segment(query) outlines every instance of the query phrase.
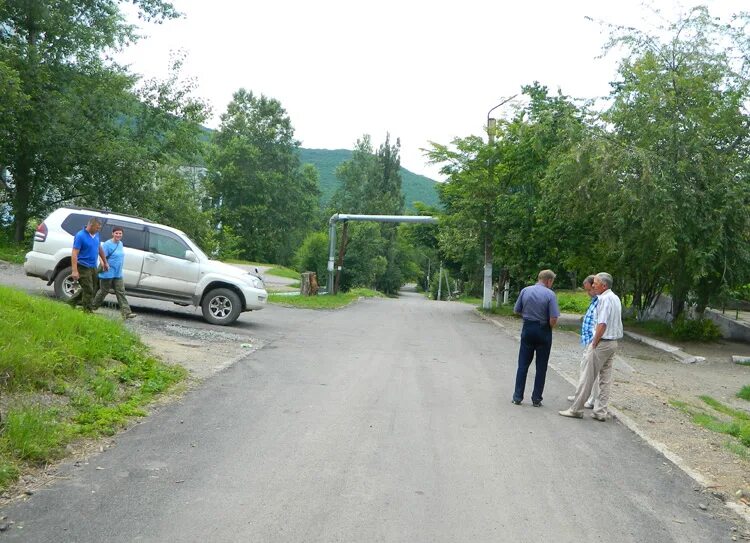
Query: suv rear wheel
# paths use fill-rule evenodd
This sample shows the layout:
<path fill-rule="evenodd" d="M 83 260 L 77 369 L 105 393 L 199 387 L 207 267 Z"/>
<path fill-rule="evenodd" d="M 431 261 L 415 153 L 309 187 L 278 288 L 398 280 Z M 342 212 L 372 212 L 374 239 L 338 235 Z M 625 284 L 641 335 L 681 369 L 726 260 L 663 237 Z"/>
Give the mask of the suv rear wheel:
<path fill-rule="evenodd" d="M 201 304 L 203 316 L 205 320 L 213 324 L 222 325 L 227 325 L 236 321 L 242 310 L 240 297 L 232 290 L 225 288 L 218 288 L 210 291 L 204 298 Z"/>
<path fill-rule="evenodd" d="M 78 282 L 73 280 L 71 276 L 72 272 L 72 267 L 68 266 L 60 271 L 57 275 L 54 282 L 54 290 L 56 297 L 64 301 L 69 300 L 78 289 Z"/>

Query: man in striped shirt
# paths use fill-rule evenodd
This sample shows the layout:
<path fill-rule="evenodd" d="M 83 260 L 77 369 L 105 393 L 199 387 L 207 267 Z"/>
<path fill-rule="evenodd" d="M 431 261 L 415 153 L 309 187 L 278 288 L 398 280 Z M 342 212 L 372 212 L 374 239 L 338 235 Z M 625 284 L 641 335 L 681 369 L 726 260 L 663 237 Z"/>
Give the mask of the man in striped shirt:
<path fill-rule="evenodd" d="M 594 335 L 588 354 L 589 360 L 586 364 L 583 385 L 578 387 L 571 408 L 559 412 L 563 417 L 582 418 L 584 400 L 589 396 L 595 380 L 599 380 L 600 392 L 595 402 L 592 418 L 599 421 L 606 421 L 608 414 L 607 408 L 610 394 L 613 370 L 613 359 L 618 346 L 618 340 L 623 336 L 623 328 L 621 315 L 622 311 L 619 297 L 611 291 L 612 281 L 612 275 L 603 272 L 596 275 L 593 283 L 594 291 L 598 297 L 596 312 L 596 326 Z"/>
<path fill-rule="evenodd" d="M 584 349 L 580 365 L 579 381 L 578 386 L 580 387 L 584 378 L 585 372 L 585 364 L 589 360 L 588 353 L 594 334 L 596 319 L 595 311 L 597 306 L 598 300 L 593 290 L 594 275 L 588 275 L 583 282 L 583 288 L 591 298 L 590 304 L 587 309 L 582 321 L 580 337 L 580 341 Z M 593 385 L 591 394 L 584 405 L 588 410 L 593 408 L 595 399 L 599 394 L 599 384 L 597 379 Z M 568 401 L 574 401 L 575 395 L 567 396 Z"/>

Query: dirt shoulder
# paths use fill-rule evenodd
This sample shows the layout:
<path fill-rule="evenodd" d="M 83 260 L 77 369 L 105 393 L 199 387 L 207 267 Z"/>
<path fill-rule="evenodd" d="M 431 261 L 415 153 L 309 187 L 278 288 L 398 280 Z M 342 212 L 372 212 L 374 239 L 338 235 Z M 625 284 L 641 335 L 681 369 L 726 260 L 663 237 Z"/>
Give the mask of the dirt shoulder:
<path fill-rule="evenodd" d="M 670 354 L 626 338 L 621 343 L 614 365 L 615 377 L 611 401 L 614 416 L 632 429 L 700 483 L 702 491 L 713 494 L 750 521 L 750 508 L 747 499 L 736 495 L 739 490 L 750 496 L 750 458 L 743 458 L 727 449 L 726 444 L 731 438 L 727 435 L 713 432 L 693 423 L 688 415 L 681 410 L 671 406 L 670 401 L 677 400 L 695 406 L 706 406 L 698 396 L 708 395 L 728 406 L 750 412 L 750 402 L 737 398 L 736 393 L 744 386 L 750 384 L 750 367 L 731 362 L 731 355 L 750 356 L 750 345 L 725 341 L 710 345 L 674 344 L 687 353 L 704 357 L 704 361 L 692 364 L 679 363 Z M 555 332 L 550 365 L 572 385 L 563 395 L 571 394 L 577 381 L 581 354 L 578 334 L 571 331 L 560 330 Z M 493 315 L 488 317 L 506 333 L 519 339 L 521 324 L 518 319 Z M 565 405 L 566 397 L 550 397 L 548 392 L 545 403 L 550 406 Z"/>

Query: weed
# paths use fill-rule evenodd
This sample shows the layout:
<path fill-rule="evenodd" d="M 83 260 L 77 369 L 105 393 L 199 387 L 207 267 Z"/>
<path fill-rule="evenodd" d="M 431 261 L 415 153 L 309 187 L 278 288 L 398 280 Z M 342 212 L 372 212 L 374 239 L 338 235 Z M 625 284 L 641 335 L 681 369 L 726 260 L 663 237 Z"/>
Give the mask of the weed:
<path fill-rule="evenodd" d="M 687 341 L 715 341 L 721 337 L 721 332 L 713 321 L 706 319 L 687 319 L 680 317 L 672 324 L 672 334 L 675 339 Z"/>
<path fill-rule="evenodd" d="M 2 437 L 0 441 L 3 450 L 16 460 L 40 463 L 52 458 L 58 457 L 70 434 L 68 426 L 58 420 L 59 412 L 54 409 L 43 409 L 39 407 L 31 407 L 12 410 L 8 412 Z"/>
<path fill-rule="evenodd" d="M 708 396 L 700 396 L 701 400 L 712 409 L 710 410 L 694 406 L 687 403 L 675 400 L 670 400 L 670 404 L 691 416 L 693 422 L 712 431 L 729 435 L 736 438 L 739 442 L 739 446 L 750 448 L 750 416 L 745 412 L 731 408 Z"/>
<path fill-rule="evenodd" d="M 738 392 L 736 396 L 739 398 L 750 401 L 750 385 L 746 385 Z"/>

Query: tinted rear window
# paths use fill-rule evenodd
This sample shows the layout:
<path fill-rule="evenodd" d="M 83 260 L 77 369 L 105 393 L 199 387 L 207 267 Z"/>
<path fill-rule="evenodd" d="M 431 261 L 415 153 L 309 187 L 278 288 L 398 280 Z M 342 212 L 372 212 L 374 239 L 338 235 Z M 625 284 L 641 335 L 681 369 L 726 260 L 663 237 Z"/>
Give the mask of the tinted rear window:
<path fill-rule="evenodd" d="M 144 226 L 115 219 L 108 219 L 107 223 L 100 233 L 100 239 L 104 241 L 112 238 L 112 227 L 119 226 L 123 228 L 123 236 L 122 241 L 124 246 L 130 248 L 142 251 L 146 249 L 145 244 L 146 238 Z"/>
<path fill-rule="evenodd" d="M 77 213 L 71 213 L 66 217 L 62 223 L 62 228 L 71 235 L 74 236 L 82 229 L 86 226 L 90 218 L 94 217 L 97 215 Z M 103 218 L 97 216 L 101 222 Z"/>

